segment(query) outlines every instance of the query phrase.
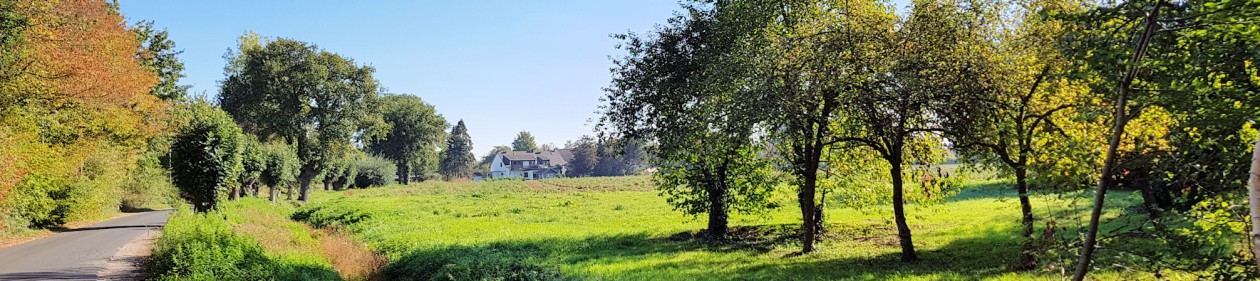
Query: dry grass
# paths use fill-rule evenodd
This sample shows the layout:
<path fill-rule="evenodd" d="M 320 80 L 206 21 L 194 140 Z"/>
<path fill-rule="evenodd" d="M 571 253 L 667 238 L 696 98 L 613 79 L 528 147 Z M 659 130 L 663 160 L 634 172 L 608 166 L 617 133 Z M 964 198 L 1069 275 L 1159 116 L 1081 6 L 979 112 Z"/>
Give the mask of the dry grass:
<path fill-rule="evenodd" d="M 321 254 L 330 261 L 334 269 L 346 280 L 381 280 L 377 274 L 382 267 L 386 265 L 388 259 L 384 256 L 373 252 L 351 238 L 347 233 L 339 229 L 318 229 Z"/>
<path fill-rule="evenodd" d="M 229 217 L 233 224 L 234 230 L 255 240 L 262 246 L 268 254 L 292 256 L 320 257 L 346 280 L 375 280 L 375 273 L 388 262 L 386 258 L 369 250 L 354 240 L 346 233 L 333 229 L 315 229 L 306 224 L 290 220 L 288 216 L 292 209 L 284 206 L 271 205 L 264 200 L 244 199 L 231 207 Z"/>

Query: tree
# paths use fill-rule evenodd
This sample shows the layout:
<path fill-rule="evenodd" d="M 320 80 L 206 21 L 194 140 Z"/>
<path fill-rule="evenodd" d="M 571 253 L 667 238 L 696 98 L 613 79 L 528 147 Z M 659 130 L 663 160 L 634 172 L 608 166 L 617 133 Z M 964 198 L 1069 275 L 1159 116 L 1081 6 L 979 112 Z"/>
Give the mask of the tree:
<path fill-rule="evenodd" d="M 1115 107 L 1115 115 L 1109 143 L 1101 170 L 1103 178 L 1099 180 L 1087 231 L 1082 247 L 1080 260 L 1073 276 L 1074 281 L 1082 281 L 1089 271 L 1096 242 L 1098 229 L 1105 200 L 1107 188 L 1110 182 L 1108 177 L 1116 164 L 1117 152 L 1126 124 L 1129 120 L 1127 103 L 1129 99 L 1128 94 L 1142 60 L 1146 54 L 1148 45 L 1157 27 L 1156 21 L 1160 12 L 1163 0 L 1156 0 L 1151 12 L 1147 14 L 1142 34 L 1133 45 L 1134 53 L 1128 61 L 1127 71 L 1123 72 L 1118 84 Z"/>
<path fill-rule="evenodd" d="M 182 198 L 189 201 L 196 212 L 206 212 L 216 208 L 220 198 L 225 196 L 228 188 L 233 185 L 239 171 L 240 159 L 240 141 L 241 131 L 226 113 L 204 101 L 200 101 L 189 105 L 185 113 L 190 119 L 188 124 L 180 127 L 172 142 L 171 155 L 174 160 L 171 165 L 172 181 L 179 190 Z"/>
<path fill-rule="evenodd" d="M 1071 145 L 1080 145 L 1080 141 L 1068 135 L 1076 124 L 1065 124 L 1087 98 L 1088 85 L 1065 77 L 1073 66 L 1073 61 L 1060 55 L 1057 42 L 1065 34 L 1065 24 L 1060 20 L 1043 16 L 1038 13 L 1045 10 L 1068 11 L 1075 9 L 1068 4 L 1051 1 L 1038 1 L 1027 6 L 1019 5 L 1011 10 L 1003 12 L 1006 16 L 989 27 L 996 37 L 993 43 L 995 52 L 987 53 L 989 67 L 984 80 L 993 81 L 992 86 L 983 91 L 967 93 L 968 97 L 957 97 L 949 118 L 943 118 L 945 131 L 962 161 L 985 165 L 1013 175 L 1020 205 L 1024 242 L 1024 246 L 1017 269 L 1029 269 L 1036 266 L 1034 238 L 1034 216 L 1030 199 L 1029 172 L 1049 158 L 1069 158 L 1070 154 L 1056 153 Z"/>
<path fill-rule="evenodd" d="M 752 38 L 758 57 L 759 93 L 766 95 L 757 99 L 770 102 L 771 114 L 765 114 L 769 131 L 800 186 L 798 196 L 803 218 L 802 252 L 811 252 L 821 218 L 821 207 L 817 195 L 820 165 L 831 150 L 860 147 L 870 148 L 886 162 L 892 186 L 891 201 L 904 261 L 917 260 L 910 228 L 906 221 L 904 179 L 911 165 L 929 165 L 943 161 L 943 142 L 937 120 L 958 114 L 946 106 L 951 99 L 984 89 L 984 82 L 974 78 L 983 72 L 984 46 L 982 33 L 973 26 L 984 21 L 975 5 L 916 0 L 908 17 L 898 22 L 887 7 L 877 2 L 836 1 L 815 3 L 786 3 L 769 10 L 767 28 Z M 735 10 L 735 16 L 759 13 Z"/>
<path fill-rule="evenodd" d="M 741 30 L 722 21 L 711 8 L 685 5 L 686 15 L 671 18 L 667 24 L 645 36 L 634 34 L 616 35 L 627 55 L 614 61 L 613 80 L 603 99 L 601 124 L 617 139 L 655 143 L 653 154 L 660 171 L 655 175 L 658 188 L 675 209 L 690 215 L 708 214 L 707 238 L 725 240 L 730 210 L 755 213 L 768 207 L 768 195 L 774 186 L 769 175 L 769 164 L 758 157 L 756 147 L 753 143 L 753 128 L 760 113 L 755 102 L 730 102 L 747 93 L 743 73 L 747 69 L 738 57 L 729 55 L 736 47 L 734 38 Z M 583 138 L 572 148 L 575 158 L 570 164 L 575 174 L 582 175 L 587 165 L 597 169 L 600 163 L 608 160 L 597 156 L 614 154 L 609 143 L 599 145 L 589 138 Z"/>
<path fill-rule="evenodd" d="M 534 151 L 538 150 L 538 146 L 536 144 L 535 139 L 532 134 L 527 131 L 520 131 L 512 143 L 512 149 L 515 151 Z"/>
<path fill-rule="evenodd" d="M 569 161 L 567 175 L 571 177 L 589 176 L 594 175 L 599 159 L 596 141 L 591 136 L 584 136 L 570 145 L 565 146 L 573 153 L 573 160 Z"/>
<path fill-rule="evenodd" d="M 289 39 L 262 40 L 251 33 L 241 37 L 238 51 L 227 55 L 226 79 L 222 82 L 219 102 L 246 130 L 266 140 L 278 138 L 296 147 L 303 166 L 299 175 L 300 189 L 298 200 L 306 201 L 312 179 L 323 171 L 333 157 L 352 149 L 352 137 L 363 128 L 381 128 L 380 116 L 374 112 L 377 108 L 377 83 L 373 76 L 374 68 L 367 66 L 360 66 L 353 61 L 336 54 L 318 49 L 315 45 Z"/>
<path fill-rule="evenodd" d="M 275 203 L 278 189 L 284 186 L 291 186 L 297 179 L 301 164 L 295 148 L 281 141 L 273 141 L 267 143 L 262 146 L 262 154 L 265 161 L 265 168 L 260 175 L 261 183 L 269 187 L 269 200 Z"/>
<path fill-rule="evenodd" d="M 155 29 L 153 21 L 140 21 L 132 28 L 142 45 L 137 55 L 141 63 L 158 76 L 159 82 L 150 89 L 150 94 L 164 100 L 181 101 L 185 99 L 190 85 L 178 85 L 179 79 L 187 76 L 183 73 L 185 65 L 178 57 L 183 52 L 175 50 L 175 43 L 169 39 L 169 35 L 166 29 L 159 30 Z"/>
<path fill-rule="evenodd" d="M 471 153 L 472 143 L 464 122 L 461 120 L 452 129 L 446 141 L 446 148 L 444 156 L 440 165 L 439 172 L 449 180 L 459 178 L 468 178 L 472 176 L 472 169 L 475 162 L 475 156 Z"/>
<path fill-rule="evenodd" d="M 232 190 L 231 199 L 235 199 L 240 197 L 242 192 L 249 192 L 251 189 L 256 197 L 261 175 L 266 168 L 267 160 L 263 145 L 255 136 L 248 134 L 243 134 L 241 141 L 241 163 L 242 169 L 239 175 L 238 186 Z"/>
<path fill-rule="evenodd" d="M 381 112 L 386 129 L 382 136 L 368 138 L 366 145 L 367 150 L 372 153 L 378 154 L 394 162 L 397 167 L 397 181 L 404 185 L 410 182 L 410 175 L 413 168 L 422 169 L 437 161 L 437 154 L 447 124 L 445 118 L 437 114 L 433 106 L 426 103 L 418 97 L 409 95 L 384 95 L 381 100 Z"/>

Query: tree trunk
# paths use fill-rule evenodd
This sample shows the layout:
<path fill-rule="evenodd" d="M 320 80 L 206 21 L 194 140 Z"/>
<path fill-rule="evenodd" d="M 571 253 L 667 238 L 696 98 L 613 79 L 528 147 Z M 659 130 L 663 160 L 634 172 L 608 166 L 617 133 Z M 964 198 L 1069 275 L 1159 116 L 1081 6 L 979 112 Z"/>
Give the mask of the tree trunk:
<path fill-rule="evenodd" d="M 277 202 L 278 192 L 278 188 L 276 185 L 273 185 L 269 186 L 269 201 L 273 203 Z"/>
<path fill-rule="evenodd" d="M 800 205 L 803 217 L 802 242 L 802 254 L 812 253 L 815 249 L 815 245 L 817 232 L 814 215 L 815 211 L 816 175 L 816 168 L 813 173 L 806 172 L 803 176 L 802 188 L 799 194 Z"/>
<path fill-rule="evenodd" d="M 301 170 L 299 175 L 300 185 L 300 193 L 297 199 L 302 202 L 307 202 L 308 197 L 310 189 L 310 185 L 313 178 L 317 175 L 319 171 L 312 167 L 308 165 L 304 165 Z"/>
<path fill-rule="evenodd" d="M 1030 269 L 1034 267 L 1036 263 L 1036 259 L 1034 255 L 1035 247 L 1034 236 L 1034 221 L 1027 183 L 1027 168 L 1022 165 L 1015 168 L 1016 185 L 1019 196 L 1020 205 L 1022 216 L 1022 220 L 1024 243 L 1020 258 L 1020 262 L 1017 267 L 1022 270 Z"/>
<path fill-rule="evenodd" d="M 728 191 L 724 184 L 720 183 L 711 184 L 708 193 L 709 200 L 708 237 L 712 240 L 724 240 L 728 231 L 729 208 L 727 203 L 727 195 Z"/>
<path fill-rule="evenodd" d="M 1260 269 L 1260 140 L 1257 140 L 1253 151 L 1253 155 L 1249 175 L 1249 189 L 1250 213 L 1252 228 L 1252 235 L 1253 245 L 1252 252 L 1257 264 L 1257 268 Z"/>
<path fill-rule="evenodd" d="M 398 174 L 398 182 L 403 185 L 409 184 L 410 174 L 410 166 L 408 161 L 404 161 L 399 165 Z"/>
<path fill-rule="evenodd" d="M 323 182 L 323 187 L 325 191 L 331 191 L 332 189 L 332 187 L 331 180 L 328 180 L 326 176 L 325 179 Z"/>
<path fill-rule="evenodd" d="M 1130 61 L 1127 69 L 1119 83 L 1114 124 L 1111 134 L 1099 181 L 1089 224 L 1077 269 L 1072 279 L 1074 281 L 1081 281 L 1088 273 L 1096 243 L 1098 229 L 1103 208 L 1112 168 L 1116 165 L 1117 150 L 1126 125 L 1128 121 L 1127 110 L 1127 99 L 1128 89 L 1133 81 L 1140 63 L 1146 52 L 1151 38 L 1154 34 L 1156 22 L 1163 0 L 1157 0 L 1151 12 L 1147 15 L 1145 29 L 1136 45 L 1134 55 Z"/>
<path fill-rule="evenodd" d="M 232 192 L 230 193 L 229 198 L 231 200 L 235 200 L 239 198 L 240 197 L 241 189 L 244 188 L 244 184 L 242 184 L 232 188 Z"/>
<path fill-rule="evenodd" d="M 902 166 L 900 155 L 896 155 L 888 159 L 891 165 L 890 174 L 892 176 L 893 190 L 893 204 L 895 221 L 902 250 L 901 261 L 913 261 L 917 260 L 917 255 L 914 248 L 911 231 L 907 223 L 904 207 L 904 201 L 903 190 L 904 182 L 901 165 Z"/>

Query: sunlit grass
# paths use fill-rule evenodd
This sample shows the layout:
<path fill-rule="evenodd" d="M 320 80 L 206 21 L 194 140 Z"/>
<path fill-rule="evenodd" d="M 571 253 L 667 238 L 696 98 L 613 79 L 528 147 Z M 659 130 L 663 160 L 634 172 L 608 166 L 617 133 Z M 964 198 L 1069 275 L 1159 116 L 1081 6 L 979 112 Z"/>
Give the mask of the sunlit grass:
<path fill-rule="evenodd" d="M 386 268 L 386 275 L 398 278 L 417 278 L 440 272 L 473 278 L 494 274 L 511 274 L 515 268 L 538 276 L 625 280 L 831 280 L 836 279 L 991 280 L 1061 279 L 1060 266 L 1021 272 L 1008 270 L 1018 257 L 1020 243 L 1018 203 L 1009 187 L 999 182 L 975 183 L 947 202 L 908 207 L 909 219 L 921 260 L 907 264 L 897 260 L 900 252 L 889 206 L 871 206 L 858 210 L 843 207 L 843 202 L 831 202 L 826 218 L 829 230 L 814 254 L 800 255 L 794 232 L 800 219 L 795 204 L 788 201 L 765 217 L 734 216 L 734 229 L 755 234 L 749 240 L 728 244 L 716 244 L 683 238 L 704 228 L 704 222 L 675 212 L 654 190 L 609 187 L 616 182 L 641 183 L 643 178 L 566 179 L 565 188 L 537 188 L 538 182 L 424 183 L 411 186 L 319 194 L 294 217 L 318 225 L 343 225 L 371 248 L 388 255 L 392 264 Z M 1059 225 L 1083 225 L 1088 194 L 1038 194 L 1033 203 L 1038 216 L 1057 215 Z M 1136 193 L 1118 192 L 1111 194 L 1109 218 L 1141 199 Z M 1108 279 L 1151 279 L 1151 274 L 1104 269 L 1091 276 Z M 584 180 L 591 181 L 587 188 L 575 188 Z"/>

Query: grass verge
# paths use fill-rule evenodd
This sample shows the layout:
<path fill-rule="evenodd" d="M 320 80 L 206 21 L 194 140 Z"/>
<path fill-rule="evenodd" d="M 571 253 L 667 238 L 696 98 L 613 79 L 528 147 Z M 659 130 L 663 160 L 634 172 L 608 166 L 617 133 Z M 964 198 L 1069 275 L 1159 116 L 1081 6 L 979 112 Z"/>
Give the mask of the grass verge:
<path fill-rule="evenodd" d="M 245 198 L 226 204 L 220 212 L 197 214 L 184 210 L 172 216 L 156 246 L 149 271 L 152 279 L 163 280 L 367 280 L 385 263 L 384 258 L 368 251 L 345 235 L 337 231 L 312 229 L 304 224 L 287 219 L 294 207 L 283 205 L 274 205 L 262 199 Z"/>

